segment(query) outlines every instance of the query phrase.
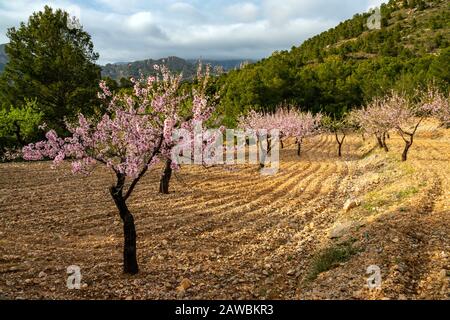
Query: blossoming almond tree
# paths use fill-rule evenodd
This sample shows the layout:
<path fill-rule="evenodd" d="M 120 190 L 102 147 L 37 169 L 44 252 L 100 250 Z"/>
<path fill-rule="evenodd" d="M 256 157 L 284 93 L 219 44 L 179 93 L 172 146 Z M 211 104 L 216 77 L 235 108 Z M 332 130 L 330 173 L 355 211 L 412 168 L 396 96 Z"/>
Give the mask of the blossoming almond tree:
<path fill-rule="evenodd" d="M 445 96 L 442 92 L 435 87 L 429 86 L 427 90 L 421 96 L 421 102 L 425 111 L 429 112 L 432 116 L 436 118 L 441 122 L 441 126 L 446 128 L 450 128 L 450 99 L 449 95 Z"/>
<path fill-rule="evenodd" d="M 320 132 L 320 127 L 322 116 L 320 113 L 314 115 L 310 112 L 298 112 L 292 115 L 292 118 L 288 117 L 285 122 L 288 127 L 287 131 L 289 136 L 294 137 L 297 145 L 297 155 L 300 156 L 302 143 L 305 138 L 310 137 Z"/>
<path fill-rule="evenodd" d="M 158 162 L 160 156 L 169 154 L 172 144 L 172 132 L 179 120 L 180 97 L 177 93 L 181 80 L 181 76 L 172 75 L 163 67 L 158 77 L 148 77 L 145 81 L 134 81 L 133 95 L 113 95 L 103 82 L 99 83 L 102 91 L 99 95 L 108 105 L 108 110 L 99 121 L 89 120 L 80 114 L 76 125 L 67 125 L 72 136 L 65 138 L 59 138 L 53 130 L 46 133 L 47 140 L 31 144 L 23 148 L 23 157 L 27 160 L 42 160 L 46 158 L 53 159 L 54 165 L 58 165 L 65 159 L 71 160 L 72 172 L 89 175 L 98 163 L 109 168 L 114 172 L 116 180 L 109 190 L 123 223 L 124 239 L 123 262 L 124 273 L 135 274 L 139 271 L 136 255 L 136 234 L 134 218 L 127 206 L 127 202 L 137 184 L 149 169 Z M 198 109 L 203 100 L 194 95 L 192 105 L 194 112 Z"/>
<path fill-rule="evenodd" d="M 325 116 L 321 118 L 322 122 L 322 127 L 333 134 L 338 145 L 338 156 L 341 157 L 342 155 L 342 147 L 345 139 L 348 133 L 352 129 L 352 124 L 347 115 L 345 115 L 339 119 L 332 118 L 329 116 Z"/>
<path fill-rule="evenodd" d="M 159 192 L 165 194 L 169 194 L 169 185 L 173 170 L 180 170 L 180 164 L 178 160 L 180 154 L 174 154 L 174 148 L 177 147 L 177 150 L 189 149 L 190 151 L 194 151 L 194 143 L 197 139 L 202 142 L 201 155 L 201 161 L 203 162 L 203 155 L 206 148 L 214 142 L 214 137 L 207 139 L 207 130 L 201 125 L 210 119 L 215 109 L 218 95 L 211 97 L 206 94 L 210 73 L 210 66 L 207 65 L 203 74 L 202 66 L 201 62 L 198 67 L 197 74 L 195 81 L 197 85 L 192 87 L 192 92 L 189 94 L 182 94 L 178 96 L 178 104 L 185 105 L 192 103 L 192 107 L 189 113 L 182 108 L 178 108 L 177 113 L 177 121 L 173 124 L 172 129 L 181 129 L 188 133 L 188 138 L 185 134 L 180 140 L 173 139 L 169 135 L 165 141 L 165 147 L 161 156 L 165 162 L 164 170 L 161 176 L 160 183 Z M 184 155 L 184 160 L 194 161 L 193 153 L 189 152 L 189 159 Z M 223 132 L 223 126 L 219 129 Z"/>
<path fill-rule="evenodd" d="M 388 94 L 379 100 L 380 102 L 373 111 L 373 114 L 381 119 L 383 123 L 386 127 L 390 127 L 396 130 L 405 142 L 405 146 L 402 155 L 402 161 L 406 161 L 408 152 L 413 143 L 414 136 L 419 126 L 423 120 L 426 114 L 420 103 L 415 103 L 404 95 L 396 91 L 392 91 Z"/>
<path fill-rule="evenodd" d="M 276 110 L 275 114 L 266 114 L 253 111 L 239 119 L 239 127 L 246 130 L 250 129 L 255 131 L 260 138 L 262 132 L 269 132 L 275 129 L 279 131 L 280 135 L 280 142 L 285 138 L 295 138 L 295 143 L 297 146 L 297 154 L 300 155 L 301 147 L 304 138 L 309 137 L 319 132 L 322 115 L 320 113 L 315 115 L 310 112 L 300 112 L 296 106 L 283 106 Z M 267 138 L 268 152 L 270 151 L 270 137 L 268 134 Z"/>
<path fill-rule="evenodd" d="M 266 154 L 270 151 L 271 144 L 270 141 L 270 137 L 267 133 L 272 127 L 273 123 L 269 123 L 267 114 L 262 113 L 251 110 L 248 114 L 240 116 L 238 120 L 238 128 L 248 133 L 251 132 L 255 134 L 257 138 L 257 142 L 260 155 L 259 162 L 260 160 L 260 169 L 264 168 L 265 158 Z M 262 139 L 266 138 L 267 146 L 267 151 L 263 147 L 263 143 Z"/>
<path fill-rule="evenodd" d="M 440 106 L 440 101 L 435 103 L 435 96 L 428 91 L 424 94 L 419 92 L 417 100 L 407 98 L 404 94 L 394 91 L 392 91 L 381 99 L 377 99 L 378 103 L 367 108 L 363 112 L 362 119 L 369 127 L 371 122 L 374 127 L 381 131 L 390 128 L 395 129 L 399 134 L 405 143 L 401 159 L 406 162 L 408 153 L 414 141 L 414 137 L 420 125 L 426 116 L 430 115 L 433 110 L 439 110 Z M 384 137 L 382 143 L 385 144 Z"/>
<path fill-rule="evenodd" d="M 301 112 L 297 106 L 288 105 L 280 108 L 273 114 L 268 114 L 264 115 L 266 126 L 268 128 L 279 129 L 280 133 L 280 139 L 285 138 L 295 138 L 295 143 L 297 146 L 297 155 L 300 155 L 301 147 L 303 140 L 304 139 L 313 135 L 319 132 L 322 115 L 319 113 L 314 115 L 310 112 Z"/>
<path fill-rule="evenodd" d="M 386 109 L 385 98 L 374 98 L 369 104 L 361 109 L 357 109 L 352 111 L 349 116 L 349 120 L 357 125 L 365 132 L 369 134 L 374 134 L 377 140 L 378 146 L 388 152 L 389 150 L 386 140 L 390 130 L 394 129 L 394 125 L 391 118 L 390 111 Z"/>

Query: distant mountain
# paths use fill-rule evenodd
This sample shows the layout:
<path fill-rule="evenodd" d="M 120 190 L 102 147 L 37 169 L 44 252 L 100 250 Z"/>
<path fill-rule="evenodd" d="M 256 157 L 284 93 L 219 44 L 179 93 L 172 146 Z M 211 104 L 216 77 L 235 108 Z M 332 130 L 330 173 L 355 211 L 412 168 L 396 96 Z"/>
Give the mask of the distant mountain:
<path fill-rule="evenodd" d="M 119 80 L 123 77 L 127 78 L 132 77 L 139 77 L 141 72 L 144 76 L 155 75 L 154 65 L 166 65 L 171 72 L 180 73 L 182 72 L 185 79 L 190 79 L 195 75 L 197 68 L 198 60 L 192 59 L 186 59 L 188 60 L 173 56 L 165 58 L 156 60 L 152 59 L 130 62 L 118 62 L 102 66 L 102 77 L 109 77 L 116 80 Z M 229 60 L 202 60 L 202 63 L 206 64 L 210 64 L 213 68 L 218 67 L 222 67 L 224 71 L 228 71 L 237 68 L 245 64 L 254 62 L 253 60 L 235 59 L 231 59 Z M 5 48 L 6 44 L 0 44 L 0 73 L 3 71 L 5 66 L 8 61 L 8 58 L 5 52 Z"/>
<path fill-rule="evenodd" d="M 6 64 L 8 60 L 8 58 L 5 52 L 5 48 L 6 44 L 0 44 L 0 74 L 3 71 Z"/>
<path fill-rule="evenodd" d="M 132 62 L 127 63 L 123 62 L 111 64 L 107 64 L 102 67 L 102 77 L 109 77 L 116 80 L 119 80 L 123 77 L 127 78 L 132 77 L 139 77 L 141 73 L 146 76 L 155 74 L 154 65 L 166 65 L 171 72 L 179 73 L 183 73 L 183 78 L 190 79 L 196 74 L 197 66 L 199 60 L 191 59 L 186 60 L 175 56 L 165 58 L 156 60 L 150 59 Z M 239 67 L 244 64 L 255 62 L 253 60 L 233 59 L 231 60 L 200 60 L 204 64 L 209 64 L 214 68 L 221 67 L 225 72 Z"/>
<path fill-rule="evenodd" d="M 119 80 L 123 77 L 127 78 L 132 77 L 139 77 L 141 73 L 146 76 L 155 74 L 154 65 L 165 65 L 173 72 L 182 72 L 185 77 L 191 77 L 195 72 L 195 66 L 183 59 L 176 57 L 167 57 L 169 58 L 155 60 L 151 59 L 144 60 L 125 63 L 121 63 L 107 64 L 102 67 L 102 77 L 109 77 L 115 80 Z"/>

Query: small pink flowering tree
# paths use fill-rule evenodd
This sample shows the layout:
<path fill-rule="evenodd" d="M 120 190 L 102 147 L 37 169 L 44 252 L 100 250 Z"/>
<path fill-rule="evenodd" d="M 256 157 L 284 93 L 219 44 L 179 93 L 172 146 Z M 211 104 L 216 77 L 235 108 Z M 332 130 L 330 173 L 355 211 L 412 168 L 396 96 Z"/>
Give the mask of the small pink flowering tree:
<path fill-rule="evenodd" d="M 300 155 L 301 146 L 304 138 L 317 134 L 319 132 L 322 115 L 318 114 L 314 115 L 310 112 L 300 112 L 297 107 L 291 106 L 285 106 L 277 109 L 274 114 L 264 113 L 260 113 L 252 111 L 245 116 L 241 116 L 239 120 L 239 127 L 243 129 L 250 129 L 255 131 L 259 137 L 261 132 L 269 132 L 274 129 L 279 130 L 281 143 L 285 138 L 295 138 L 295 143 L 297 146 L 297 154 Z M 267 136 L 269 149 L 270 152 L 270 136 Z"/>
<path fill-rule="evenodd" d="M 269 121 L 269 115 L 251 110 L 248 114 L 240 116 L 238 120 L 238 128 L 247 132 L 252 131 L 256 136 L 260 154 L 261 154 L 260 161 L 260 168 L 264 167 L 265 160 L 265 156 L 270 150 L 271 143 L 270 142 L 270 135 L 266 134 L 273 128 L 274 123 Z M 265 137 L 267 141 L 267 151 L 263 150 L 262 139 Z"/>
<path fill-rule="evenodd" d="M 177 93 L 182 76 L 171 75 L 163 66 L 160 76 L 134 81 L 133 95 L 113 95 L 106 86 L 104 82 L 99 83 L 102 91 L 99 95 L 108 106 L 108 111 L 97 121 L 87 119 L 81 114 L 76 125 L 67 125 L 72 136 L 65 138 L 58 137 L 54 131 L 49 131 L 46 135 L 47 140 L 31 144 L 23 148 L 23 157 L 27 160 L 42 160 L 46 158 L 53 159 L 54 165 L 58 165 L 65 159 L 71 160 L 72 172 L 89 175 L 98 163 L 110 169 L 115 173 L 116 180 L 109 190 L 123 223 L 124 238 L 123 265 L 124 273 L 135 274 L 139 271 L 136 255 L 136 233 L 134 219 L 127 206 L 127 202 L 138 182 L 153 165 L 158 162 L 160 156 L 169 154 L 173 142 L 171 135 L 174 128 L 179 121 L 180 98 Z M 194 112 L 199 106 L 200 100 L 194 95 L 192 105 Z"/>
<path fill-rule="evenodd" d="M 445 96 L 442 92 L 433 86 L 429 86 L 427 90 L 421 96 L 420 102 L 422 105 L 424 110 L 430 113 L 434 117 L 440 121 L 442 126 L 446 128 L 450 128 L 450 99 L 449 95 Z"/>
<path fill-rule="evenodd" d="M 314 135 L 319 132 L 322 115 L 320 113 L 315 115 L 310 112 L 301 112 L 298 107 L 289 105 L 280 108 L 273 114 L 264 115 L 267 128 L 277 128 L 280 132 L 280 139 L 285 138 L 295 138 L 295 143 L 297 146 L 297 155 L 300 155 L 302 142 L 306 138 Z"/>
<path fill-rule="evenodd" d="M 378 146 L 388 152 L 389 150 L 386 141 L 390 130 L 394 129 L 394 125 L 391 118 L 390 109 L 386 107 L 385 98 L 374 98 L 367 106 L 357 110 L 352 111 L 349 116 L 349 120 L 368 134 L 374 134 L 377 140 Z"/>
<path fill-rule="evenodd" d="M 407 159 L 408 152 L 413 144 L 415 133 L 426 116 L 430 114 L 425 101 L 424 102 L 425 96 L 420 95 L 417 102 L 407 98 L 404 94 L 393 91 L 382 99 L 381 107 L 380 107 L 384 116 L 390 124 L 399 134 L 404 141 L 405 145 L 401 157 L 402 161 L 406 161 Z"/>
<path fill-rule="evenodd" d="M 285 122 L 286 131 L 288 132 L 288 136 L 294 137 L 297 145 L 297 155 L 300 156 L 301 151 L 301 147 L 304 139 L 315 135 L 320 132 L 320 127 L 322 119 L 322 115 L 320 113 L 314 115 L 310 112 L 298 112 L 292 115 L 292 117 L 288 117 Z"/>
<path fill-rule="evenodd" d="M 427 91 L 421 92 L 419 89 L 414 99 L 406 97 L 406 95 L 393 91 L 381 98 L 375 98 L 365 107 L 359 110 L 356 110 L 351 113 L 351 119 L 361 127 L 366 132 L 374 134 L 377 138 L 379 145 L 388 151 L 386 140 L 389 130 L 396 130 L 404 141 L 405 145 L 402 154 L 402 161 L 407 161 L 408 152 L 413 144 L 415 135 L 420 125 L 426 116 L 432 115 L 438 118 L 444 126 L 449 123 L 449 107 L 448 98 L 436 89 L 430 86 Z"/>
<path fill-rule="evenodd" d="M 177 104 L 184 106 L 192 105 L 188 113 L 182 108 L 177 108 L 176 120 L 172 123 L 170 132 L 167 132 L 167 136 L 163 150 L 160 156 L 165 163 L 164 169 L 160 181 L 159 192 L 165 194 L 169 194 L 169 185 L 173 170 L 180 170 L 180 164 L 177 160 L 177 155 L 174 155 L 174 148 L 181 149 L 186 149 L 194 150 L 194 142 L 196 138 L 202 140 L 202 154 L 207 146 L 211 144 L 213 139 L 203 139 L 206 134 L 202 124 L 210 120 L 212 115 L 215 110 L 218 95 L 211 97 L 207 95 L 207 88 L 210 75 L 210 66 L 207 65 L 203 74 L 202 64 L 199 64 L 195 81 L 196 85 L 192 84 L 192 91 L 188 94 L 182 94 L 177 97 Z M 174 129 L 181 129 L 189 131 L 189 138 L 183 137 L 185 141 L 173 140 L 171 136 Z M 194 161 L 193 156 L 189 160 Z"/>
<path fill-rule="evenodd" d="M 333 134 L 338 145 L 338 156 L 341 157 L 342 155 L 342 148 L 345 139 L 349 132 L 354 129 L 352 123 L 347 115 L 345 115 L 340 118 L 333 118 L 329 116 L 325 116 L 321 118 L 321 125 L 323 129 Z"/>

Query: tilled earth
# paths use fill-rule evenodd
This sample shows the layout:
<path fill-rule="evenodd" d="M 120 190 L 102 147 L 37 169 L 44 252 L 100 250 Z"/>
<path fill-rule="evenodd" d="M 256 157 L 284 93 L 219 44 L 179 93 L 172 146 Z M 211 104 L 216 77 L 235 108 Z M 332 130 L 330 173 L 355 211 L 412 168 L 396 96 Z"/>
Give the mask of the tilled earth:
<path fill-rule="evenodd" d="M 343 159 L 336 157 L 336 146 L 333 135 L 321 135 L 305 143 L 301 156 L 297 157 L 294 145 L 281 150 L 280 170 L 276 176 L 261 176 L 255 165 L 204 168 L 200 166 L 186 166 L 172 178 L 169 195 L 158 195 L 158 182 L 161 168 L 155 168 L 143 178 L 128 201 L 129 207 L 135 217 L 138 240 L 138 258 L 140 273 L 135 276 L 122 275 L 122 224 L 108 191 L 114 177 L 108 170 L 99 168 L 90 177 L 72 176 L 67 164 L 53 171 L 49 162 L 0 164 L 0 299 L 262 299 L 405 298 L 448 298 L 449 208 L 448 204 L 450 145 L 448 139 L 420 136 L 412 147 L 409 164 L 416 170 L 416 176 L 428 181 L 428 185 L 406 200 L 409 206 L 407 211 L 391 209 L 388 214 L 374 216 L 338 240 L 329 238 L 329 230 L 343 215 L 343 205 L 349 197 L 361 196 L 383 184 L 383 179 L 374 185 L 356 191 L 351 188 L 354 172 L 366 151 L 359 136 L 350 136 L 346 141 Z M 320 249 L 351 236 L 359 250 L 351 259 L 322 274 L 315 281 L 306 281 L 313 258 Z M 371 264 L 380 264 L 384 280 L 382 290 L 370 291 L 366 284 L 366 267 Z M 70 290 L 66 287 L 67 269 L 70 264 L 80 266 L 82 275 L 82 289 Z M 400 139 L 392 138 L 392 154 L 398 156 L 401 145 Z M 184 278 L 191 285 L 185 290 L 176 290 Z"/>

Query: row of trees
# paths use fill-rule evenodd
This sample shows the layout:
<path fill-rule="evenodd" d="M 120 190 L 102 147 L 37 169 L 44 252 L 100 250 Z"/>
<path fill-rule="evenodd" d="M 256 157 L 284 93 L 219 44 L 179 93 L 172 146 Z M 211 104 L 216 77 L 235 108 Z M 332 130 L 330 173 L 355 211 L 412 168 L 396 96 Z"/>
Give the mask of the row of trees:
<path fill-rule="evenodd" d="M 450 109 L 449 106 L 449 97 L 434 87 L 430 87 L 424 92 L 417 91 L 418 93 L 415 98 L 409 98 L 404 94 L 394 91 L 383 97 L 373 99 L 368 105 L 363 108 L 352 111 L 348 117 L 348 122 L 353 124 L 359 128 L 363 132 L 374 135 L 380 148 L 384 148 L 385 152 L 389 151 L 386 139 L 389 135 L 389 131 L 395 131 L 400 135 L 405 144 L 402 154 L 402 161 L 406 161 L 409 150 L 413 144 L 415 133 L 426 116 L 433 116 L 440 120 L 442 126 L 448 127 L 450 123 L 449 118 Z"/>
<path fill-rule="evenodd" d="M 450 127 L 450 119 L 449 97 L 435 87 L 430 86 L 423 92 L 416 90 L 417 94 L 414 98 L 410 98 L 405 94 L 396 91 L 392 91 L 383 97 L 376 97 L 365 106 L 361 108 L 355 109 L 339 118 L 328 116 L 324 116 L 320 113 L 303 112 L 295 105 L 278 107 L 275 113 L 251 111 L 238 118 L 238 127 L 244 130 L 250 129 L 257 133 L 262 132 L 266 133 L 273 129 L 279 130 L 281 144 L 283 148 L 283 139 L 293 138 L 297 147 L 297 154 L 300 155 L 301 146 L 304 138 L 326 132 L 334 134 L 338 147 L 337 155 L 342 157 L 342 146 L 348 133 L 355 131 L 374 136 L 380 148 L 389 151 L 387 141 L 392 131 L 397 132 L 406 143 L 402 155 L 402 160 L 406 162 L 409 149 L 413 143 L 416 132 L 425 117 L 432 116 L 438 119 L 442 126 Z"/>
<path fill-rule="evenodd" d="M 443 6 L 443 1 L 433 2 L 415 26 L 400 19 L 404 11 L 397 0 L 381 6 L 382 17 L 390 17 L 389 26 L 380 30 L 367 30 L 366 22 L 370 13 L 359 14 L 324 33 L 311 38 L 289 52 L 285 51 L 275 53 L 269 58 L 216 78 L 209 82 L 208 93 L 221 92 L 221 99 L 218 109 L 223 116 L 222 123 L 228 127 L 236 126 L 239 115 L 250 110 L 274 113 L 281 101 L 303 106 L 314 113 L 323 112 L 339 118 L 353 106 L 360 105 L 392 88 L 404 91 L 411 95 L 416 86 L 433 80 L 447 90 L 450 79 L 448 65 L 450 51 L 445 31 L 445 10 L 436 10 Z M 0 79 L 0 100 L 2 112 L 13 114 L 2 119 L 18 116 L 14 109 L 24 110 L 27 103 L 25 99 L 37 99 L 33 109 L 36 117 L 40 117 L 60 135 L 68 134 L 64 125 L 64 119 L 75 119 L 78 113 L 99 116 L 105 111 L 96 96 L 97 85 L 100 79 L 100 69 L 96 64 L 99 55 L 94 51 L 90 35 L 65 12 L 45 7 L 43 11 L 35 13 L 18 28 L 10 28 L 7 35 L 10 39 L 5 50 L 10 59 Z M 4 121 L 0 121 L 1 147 L 31 142 L 43 137 L 41 132 L 35 128 L 33 135 L 25 134 L 23 141 L 17 139 L 17 130 Z M 420 44 L 428 43 L 428 37 L 418 37 L 432 19 L 441 21 L 432 35 L 442 35 L 440 45 L 431 51 L 422 52 L 412 39 Z M 122 79 L 120 85 L 110 78 L 104 78 L 112 92 L 130 92 L 134 84 L 128 79 Z M 19 120 L 20 131 L 26 131 L 30 124 Z M 415 2 L 410 2 L 408 7 L 416 7 Z M 190 83 L 183 83 L 181 87 L 190 87 Z"/>
<path fill-rule="evenodd" d="M 107 111 L 99 118 L 88 118 L 80 113 L 77 123 L 67 123 L 71 136 L 61 139 L 54 130 L 47 131 L 46 140 L 31 144 L 23 148 L 23 157 L 27 160 L 53 159 L 54 165 L 58 165 L 65 159 L 72 161 L 72 172 L 89 175 L 98 163 L 111 169 L 116 177 L 116 181 L 109 190 L 123 222 L 124 238 L 124 273 L 136 274 L 138 270 L 136 255 L 136 235 L 134 219 L 127 206 L 127 202 L 137 184 L 149 169 L 160 161 L 165 161 L 166 165 L 162 178 L 168 186 L 167 168 L 178 169 L 178 164 L 173 157 L 173 148 L 180 142 L 173 139 L 173 129 L 183 128 L 193 132 L 193 128 L 210 120 L 215 108 L 215 97 L 211 97 L 206 94 L 208 70 L 204 76 L 199 70 L 196 87 L 189 93 L 182 96 L 178 95 L 181 77 L 170 74 L 167 69 L 157 67 L 162 76 L 133 80 L 134 86 L 131 95 L 113 94 L 103 81 L 99 83 L 102 90 L 98 95 Z M 318 114 L 303 112 L 292 106 L 280 107 L 274 114 L 253 112 L 239 118 L 240 128 L 253 130 L 258 134 L 264 130 L 279 129 L 282 140 L 292 138 L 298 146 L 297 152 L 299 156 L 303 139 L 325 131 L 334 133 L 339 146 L 338 154 L 341 155 L 341 149 L 345 136 L 352 127 L 374 135 L 381 146 L 388 150 L 385 139 L 390 130 L 396 130 L 405 141 L 405 148 L 402 155 L 402 160 L 406 160 L 408 151 L 412 144 L 415 132 L 426 115 L 434 115 L 446 126 L 450 126 L 449 115 L 449 98 L 432 87 L 415 101 L 411 101 L 397 92 L 373 101 L 365 107 L 354 111 L 344 118 L 337 120 Z M 195 134 L 184 135 L 182 144 L 194 147 Z"/>
<path fill-rule="evenodd" d="M 274 129 L 279 130 L 279 136 L 282 149 L 284 146 L 283 139 L 293 138 L 297 147 L 297 155 L 300 156 L 302 143 L 304 139 L 319 133 L 320 125 L 323 116 L 319 113 L 314 115 L 310 112 L 303 112 L 294 106 L 280 106 L 275 113 L 271 114 L 272 113 L 257 112 L 253 110 L 246 115 L 239 117 L 238 122 L 238 127 L 243 130 L 252 130 L 259 137 L 268 133 Z M 258 142 L 263 142 L 259 138 Z M 270 140 L 270 135 L 268 135 L 268 139 Z"/>

